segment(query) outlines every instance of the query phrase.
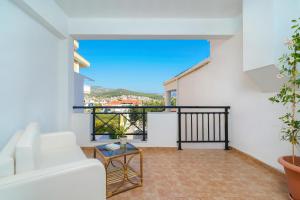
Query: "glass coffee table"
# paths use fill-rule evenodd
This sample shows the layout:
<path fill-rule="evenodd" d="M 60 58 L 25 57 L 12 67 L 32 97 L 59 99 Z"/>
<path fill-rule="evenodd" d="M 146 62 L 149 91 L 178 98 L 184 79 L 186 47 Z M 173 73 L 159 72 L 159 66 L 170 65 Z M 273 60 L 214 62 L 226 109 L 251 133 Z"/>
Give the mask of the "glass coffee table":
<path fill-rule="evenodd" d="M 143 157 L 142 150 L 129 143 L 128 143 L 122 147 L 122 145 L 119 149 L 113 150 L 106 149 L 106 145 L 99 145 L 94 148 L 94 158 L 100 158 L 105 166 L 106 172 L 106 196 L 110 197 L 114 195 L 143 185 Z M 118 142 L 114 144 L 119 144 Z"/>

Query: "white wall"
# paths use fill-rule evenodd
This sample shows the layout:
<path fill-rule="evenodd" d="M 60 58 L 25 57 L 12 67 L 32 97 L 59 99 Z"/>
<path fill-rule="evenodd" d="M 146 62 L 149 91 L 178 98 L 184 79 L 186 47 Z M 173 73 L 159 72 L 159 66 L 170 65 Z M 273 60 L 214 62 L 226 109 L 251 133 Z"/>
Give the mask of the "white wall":
<path fill-rule="evenodd" d="M 23 10 L 30 16 L 34 18 L 37 22 L 41 24 L 48 30 L 58 37 L 62 39 L 64 39 L 68 37 L 68 19 L 64 13 L 64 11 L 56 4 L 55 0 L 49 0 L 45 1 L 37 0 L 10 0 L 13 2 L 17 5 Z"/>
<path fill-rule="evenodd" d="M 265 1 L 257 0 L 244 0 L 243 3 L 243 68 L 256 83 L 260 87 L 261 91 L 270 92 L 278 91 L 284 80 L 278 81 L 277 74 L 279 74 L 279 62 L 278 58 L 287 51 L 287 47 L 283 45 L 292 32 L 290 28 L 292 24 L 291 20 L 299 17 L 300 9 L 300 1 L 296 0 L 263 0 Z"/>
<path fill-rule="evenodd" d="M 156 112 L 158 113 L 152 112 L 154 113 L 148 113 L 147 117 L 148 123 L 148 140 L 147 142 L 149 146 L 154 147 L 177 147 L 178 129 L 177 121 L 178 123 L 177 113 L 167 112 Z"/>
<path fill-rule="evenodd" d="M 248 70 L 272 64 L 274 64 L 273 42 L 274 40 L 273 19 L 274 13 L 273 4 L 273 0 L 243 0 L 243 45 L 244 55 L 243 62 L 244 70 Z"/>
<path fill-rule="evenodd" d="M 87 113 L 73 113 L 71 117 L 71 130 L 76 134 L 77 144 L 83 147 L 85 147 L 94 146 L 93 142 L 91 142 L 92 125 L 92 115 Z"/>
<path fill-rule="evenodd" d="M 62 109 L 61 105 L 66 106 L 67 98 L 62 98 L 64 92 L 67 92 L 66 82 L 68 78 L 62 76 L 68 73 L 66 61 L 62 61 L 63 58 L 60 54 L 64 48 L 67 52 L 66 43 L 62 44 L 60 39 L 39 23 L 31 16 L 29 16 L 18 7 L 10 1 L 4 0 L 0 2 L 0 22 L 1 26 L 0 31 L 0 42 L 1 46 L 0 51 L 1 69 L 0 78 L 1 82 L 0 89 L 1 93 L 0 104 L 1 108 L 0 123 L 0 149 L 14 132 L 25 127 L 28 122 L 35 121 L 39 122 L 43 131 L 53 131 L 64 128 L 66 129 L 68 125 L 60 123 L 61 116 L 67 116 L 66 111 Z"/>
<path fill-rule="evenodd" d="M 73 54 L 73 47 L 74 41 L 72 37 L 67 37 L 66 39 L 60 40 L 59 44 L 58 59 L 58 69 L 59 67 L 58 76 L 59 87 L 58 90 L 59 94 L 58 95 L 59 106 L 58 111 L 59 111 L 59 115 L 57 119 L 59 124 L 59 130 L 69 130 L 71 122 L 71 116 L 73 112 L 74 98 L 74 78 L 73 63 L 74 59 Z"/>
<path fill-rule="evenodd" d="M 286 52 L 287 48 L 287 46 L 283 43 L 285 43 L 287 39 L 292 33 L 292 32 L 291 28 L 292 24 L 291 20 L 296 19 L 300 17 L 300 1 L 298 0 L 275 0 L 274 7 L 275 12 L 274 17 L 274 32 L 275 36 L 274 47 L 275 65 L 276 64 L 278 63 L 278 59 L 282 54 Z"/>
<path fill-rule="evenodd" d="M 300 9 L 300 1 L 296 0 L 247 0 L 243 0 L 243 46 L 244 59 L 243 64 L 244 70 L 250 70 L 270 65 L 274 65 L 278 64 L 278 59 L 286 49 L 283 44 L 290 34 L 291 33 L 290 28 L 291 24 L 290 21 L 299 17 Z"/>
<path fill-rule="evenodd" d="M 148 133 L 148 137 L 147 141 L 143 141 L 135 140 L 131 141 L 134 145 L 141 147 L 177 147 L 177 133 L 178 135 L 177 128 L 177 113 L 165 112 L 160 112 L 158 113 L 148 113 L 147 117 Z M 113 142 L 113 140 L 109 140 L 98 142 L 91 142 L 92 124 L 92 119 L 91 114 L 83 113 L 72 113 L 72 119 L 71 128 L 77 136 L 77 142 L 80 146 L 87 147 L 101 144 L 109 142 Z"/>
<path fill-rule="evenodd" d="M 283 108 L 279 105 L 273 105 L 267 98 L 273 95 L 270 93 L 262 93 L 252 80 L 243 71 L 242 40 L 242 32 L 227 40 L 215 40 L 211 41 L 211 62 L 203 68 L 179 80 L 179 96 L 177 96 L 179 105 L 227 105 L 231 106 L 230 113 L 230 124 L 229 128 L 230 140 L 230 145 L 244 152 L 249 154 L 266 163 L 280 169 L 277 159 L 280 155 L 290 154 L 290 146 L 285 142 L 280 141 L 280 130 L 281 126 L 278 117 L 283 112 Z"/>
<path fill-rule="evenodd" d="M 84 78 L 85 80 L 84 76 L 78 73 L 74 72 L 73 75 L 74 73 L 74 105 L 79 106 L 83 106 L 84 96 Z M 78 111 L 80 111 L 79 109 Z"/>

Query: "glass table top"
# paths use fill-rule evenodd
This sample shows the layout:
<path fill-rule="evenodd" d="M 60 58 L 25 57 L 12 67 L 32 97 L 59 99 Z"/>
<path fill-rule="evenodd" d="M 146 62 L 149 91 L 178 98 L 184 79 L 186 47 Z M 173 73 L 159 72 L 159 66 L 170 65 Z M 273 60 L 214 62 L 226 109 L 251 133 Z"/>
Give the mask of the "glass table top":
<path fill-rule="evenodd" d="M 112 157 L 124 155 L 136 152 L 138 152 L 138 149 L 133 145 L 127 142 L 126 147 L 122 147 L 118 149 L 112 150 L 107 149 L 106 145 L 108 144 L 101 145 L 94 147 L 96 148 L 106 157 Z M 115 144 L 121 145 L 120 144 L 119 142 L 118 142 L 113 144 Z"/>

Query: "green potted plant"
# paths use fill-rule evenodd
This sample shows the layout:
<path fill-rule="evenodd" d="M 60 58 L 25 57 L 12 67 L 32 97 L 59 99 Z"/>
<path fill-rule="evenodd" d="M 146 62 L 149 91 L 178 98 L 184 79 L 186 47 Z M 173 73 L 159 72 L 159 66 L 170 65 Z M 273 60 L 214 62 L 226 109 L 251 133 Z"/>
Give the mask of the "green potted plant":
<path fill-rule="evenodd" d="M 300 110 L 299 106 L 300 98 L 300 94 L 299 90 L 300 86 L 300 73 L 298 69 L 300 61 L 300 18 L 297 20 L 292 20 L 293 25 L 292 27 L 293 33 L 291 37 L 287 43 L 288 49 L 288 53 L 283 55 L 280 59 L 281 67 L 280 74 L 288 79 L 283 85 L 278 93 L 274 96 L 269 99 L 275 103 L 280 103 L 287 107 L 287 113 L 280 117 L 283 124 L 282 133 L 282 140 L 290 142 L 292 149 L 292 156 L 284 156 L 279 158 L 279 162 L 284 168 L 287 179 L 290 198 L 294 200 L 300 200 L 300 157 L 296 156 L 296 146 L 299 145 L 300 137 L 300 122 L 299 118 Z"/>
<path fill-rule="evenodd" d="M 120 122 L 119 126 L 115 128 L 115 133 L 117 137 L 120 141 L 121 146 L 122 145 L 126 145 L 127 143 L 127 138 L 126 134 L 128 130 L 130 127 L 131 126 L 127 126 L 127 122 L 125 119 L 122 124 L 122 122 Z"/>

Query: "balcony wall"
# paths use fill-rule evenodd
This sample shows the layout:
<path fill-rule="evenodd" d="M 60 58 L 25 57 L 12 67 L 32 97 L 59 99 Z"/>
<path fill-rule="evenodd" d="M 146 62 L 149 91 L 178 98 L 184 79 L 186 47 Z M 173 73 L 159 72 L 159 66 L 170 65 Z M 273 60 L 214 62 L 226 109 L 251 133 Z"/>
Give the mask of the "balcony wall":
<path fill-rule="evenodd" d="M 148 137 L 147 141 L 143 142 L 138 140 L 134 140 L 131 142 L 138 146 L 157 147 L 177 147 L 177 113 L 165 112 L 159 113 L 147 113 L 148 125 Z M 77 137 L 77 143 L 81 146 L 85 147 L 89 146 L 93 146 L 96 144 L 100 144 L 110 142 L 113 140 L 106 140 L 98 142 L 91 142 L 92 124 L 92 115 L 88 113 L 72 113 L 72 130 L 76 133 Z"/>
<path fill-rule="evenodd" d="M 177 147 L 178 133 L 178 116 L 177 112 L 151 112 L 147 114 L 147 141 L 131 140 L 131 142 L 137 146 L 142 147 Z M 106 140 L 93 142 L 91 141 L 92 125 L 92 115 L 88 113 L 73 113 L 71 122 L 72 130 L 77 136 L 77 142 L 80 146 L 85 147 L 96 146 L 94 145 L 112 142 L 115 140 Z M 193 144 L 182 144 L 182 148 L 205 148 L 224 149 L 224 144 L 222 143 L 217 144 L 207 143 L 204 144 L 197 143 Z"/>

